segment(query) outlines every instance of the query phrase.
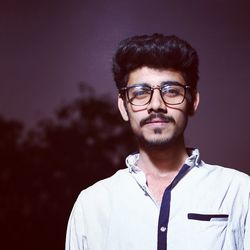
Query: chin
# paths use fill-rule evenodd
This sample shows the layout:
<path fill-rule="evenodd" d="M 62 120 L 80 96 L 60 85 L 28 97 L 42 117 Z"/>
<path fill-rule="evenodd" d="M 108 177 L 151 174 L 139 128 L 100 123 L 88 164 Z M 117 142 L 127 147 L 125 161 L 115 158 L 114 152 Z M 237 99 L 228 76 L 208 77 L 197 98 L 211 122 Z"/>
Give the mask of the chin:
<path fill-rule="evenodd" d="M 150 149 L 164 149 L 170 147 L 172 145 L 177 141 L 176 138 L 173 137 L 169 138 L 150 138 L 146 138 L 142 136 L 137 136 L 137 140 L 139 144 L 140 147 Z"/>

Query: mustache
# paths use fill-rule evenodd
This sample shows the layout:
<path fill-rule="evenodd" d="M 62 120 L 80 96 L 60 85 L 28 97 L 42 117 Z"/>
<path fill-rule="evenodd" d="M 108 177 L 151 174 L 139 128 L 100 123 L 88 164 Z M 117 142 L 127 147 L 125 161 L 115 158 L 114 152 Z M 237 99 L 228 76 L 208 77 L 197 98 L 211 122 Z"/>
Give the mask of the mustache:
<path fill-rule="evenodd" d="M 151 122 L 155 119 L 159 119 L 164 122 L 168 123 L 169 122 L 175 123 L 175 121 L 173 117 L 172 116 L 168 116 L 161 113 L 152 113 L 154 114 L 150 114 L 147 118 L 145 118 L 140 121 L 140 125 L 141 127 Z"/>

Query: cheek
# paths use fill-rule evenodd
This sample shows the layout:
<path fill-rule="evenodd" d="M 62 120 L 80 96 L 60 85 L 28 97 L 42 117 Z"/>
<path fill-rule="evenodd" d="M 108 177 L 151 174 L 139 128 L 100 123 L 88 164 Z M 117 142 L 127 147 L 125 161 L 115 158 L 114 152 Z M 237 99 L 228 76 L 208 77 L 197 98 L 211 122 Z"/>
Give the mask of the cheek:
<path fill-rule="evenodd" d="M 141 121 L 143 117 L 138 113 L 135 113 L 128 110 L 128 116 L 130 125 L 133 130 L 138 130 L 136 131 L 140 130 L 140 121 Z"/>
<path fill-rule="evenodd" d="M 172 116 L 174 119 L 177 127 L 181 127 L 185 126 L 186 123 L 188 118 L 188 113 L 187 106 L 183 106 L 183 108 L 177 109 L 172 110 L 172 112 L 169 111 L 168 115 Z"/>
<path fill-rule="evenodd" d="M 186 115 L 183 111 L 183 113 L 180 113 L 178 117 L 175 118 L 176 124 L 176 128 L 177 126 L 178 130 L 184 130 L 186 128 L 188 120 L 188 118 L 187 113 Z"/>
<path fill-rule="evenodd" d="M 175 107 L 171 107 L 167 110 L 169 111 L 168 114 L 173 116 L 174 117 L 176 118 L 174 119 L 186 120 L 188 116 L 189 112 L 189 106 L 187 102 L 186 102 L 182 103 L 182 104 Z"/>
<path fill-rule="evenodd" d="M 131 106 L 130 104 L 129 108 L 131 113 L 132 112 L 134 114 L 138 114 L 139 115 L 143 112 L 145 111 L 145 113 L 147 109 L 147 105 L 143 106 Z"/>
<path fill-rule="evenodd" d="M 137 116 L 137 118 L 133 116 L 129 116 L 129 120 L 130 124 L 133 129 L 139 129 L 140 127 L 140 120 Z"/>
<path fill-rule="evenodd" d="M 143 119 L 143 117 L 147 116 L 145 107 L 139 106 L 133 106 L 128 104 L 126 110 L 127 110 L 128 118 L 129 116 L 129 121 L 135 123 L 140 123 L 141 119 Z"/>

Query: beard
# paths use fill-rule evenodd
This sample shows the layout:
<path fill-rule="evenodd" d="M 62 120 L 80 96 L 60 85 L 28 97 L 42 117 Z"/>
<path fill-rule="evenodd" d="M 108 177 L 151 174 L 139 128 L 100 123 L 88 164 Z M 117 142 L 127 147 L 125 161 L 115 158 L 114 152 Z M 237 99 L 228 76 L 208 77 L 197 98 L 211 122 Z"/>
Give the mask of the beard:
<path fill-rule="evenodd" d="M 172 123 L 173 126 L 175 126 L 175 129 L 173 133 L 174 134 L 166 135 L 162 128 L 155 128 L 152 132 L 156 135 L 160 135 L 156 137 L 158 138 L 150 139 L 146 138 L 142 133 L 136 133 L 134 130 L 134 134 L 139 145 L 139 147 L 150 150 L 163 150 L 169 148 L 173 147 L 172 146 L 184 141 L 184 132 L 187 125 L 188 119 L 185 120 L 181 127 L 176 127 L 176 123 L 173 117 L 167 116 L 165 116 L 161 114 L 157 115 L 154 115 L 142 121 L 141 122 L 141 127 L 148 123 L 152 118 L 159 117 L 169 123 Z"/>
<path fill-rule="evenodd" d="M 135 134 L 136 139 L 139 145 L 139 147 L 146 149 L 156 150 L 160 150 L 170 148 L 170 147 L 178 142 L 183 140 L 183 133 L 181 133 L 181 134 L 170 137 L 165 138 L 151 139 L 147 139 L 144 135 L 140 134 Z M 161 129 L 155 129 L 154 132 L 156 134 L 160 134 L 163 132 L 159 130 Z"/>

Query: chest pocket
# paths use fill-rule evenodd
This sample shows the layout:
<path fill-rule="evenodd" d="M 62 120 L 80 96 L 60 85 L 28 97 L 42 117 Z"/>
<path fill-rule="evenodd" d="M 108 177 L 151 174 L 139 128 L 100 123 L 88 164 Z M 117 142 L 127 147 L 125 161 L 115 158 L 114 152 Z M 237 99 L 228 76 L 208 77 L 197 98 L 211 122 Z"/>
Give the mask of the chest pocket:
<path fill-rule="evenodd" d="M 228 221 L 228 215 L 226 214 L 202 214 L 192 213 L 188 213 L 188 219 L 192 220 L 203 221 Z"/>
<path fill-rule="evenodd" d="M 205 250 L 218 249 L 223 249 L 226 237 L 226 233 L 228 224 L 228 214 L 211 214 L 209 213 L 207 214 L 189 213 L 187 214 L 189 233 L 189 238 L 190 240 L 189 245 L 193 247 L 193 249 L 201 249 Z"/>

